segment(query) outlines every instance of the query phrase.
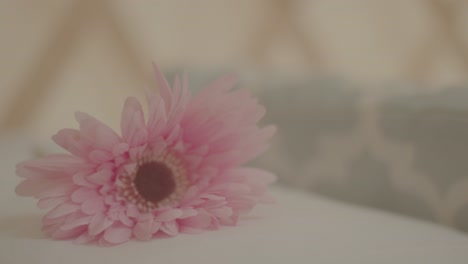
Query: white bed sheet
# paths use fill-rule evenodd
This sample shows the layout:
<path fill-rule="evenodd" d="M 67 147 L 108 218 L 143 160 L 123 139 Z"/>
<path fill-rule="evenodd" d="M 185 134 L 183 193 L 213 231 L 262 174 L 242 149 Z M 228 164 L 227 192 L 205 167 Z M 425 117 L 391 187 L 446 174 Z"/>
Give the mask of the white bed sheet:
<path fill-rule="evenodd" d="M 278 186 L 272 189 L 278 200 L 278 205 L 259 207 L 237 227 L 226 228 L 216 231 L 195 235 L 180 235 L 174 238 L 160 239 L 147 242 L 133 242 L 110 248 L 101 248 L 94 246 L 75 245 L 68 241 L 53 241 L 43 236 L 40 231 L 40 218 L 42 214 L 36 207 L 32 199 L 15 197 L 14 188 L 19 180 L 14 174 L 14 164 L 29 155 L 26 141 L 14 141 L 0 144 L 1 161 L 0 194 L 0 260 L 1 264 L 102 263 L 122 264 L 171 263 L 312 263 L 381 264 L 392 263 L 405 264 L 468 263 L 468 235 L 441 226 L 369 209 L 351 206 L 309 194 Z"/>

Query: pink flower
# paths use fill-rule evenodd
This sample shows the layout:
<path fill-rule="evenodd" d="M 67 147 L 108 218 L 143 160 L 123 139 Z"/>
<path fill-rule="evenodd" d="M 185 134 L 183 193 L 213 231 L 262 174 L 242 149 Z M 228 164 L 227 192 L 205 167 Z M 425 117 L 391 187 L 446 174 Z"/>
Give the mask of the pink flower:
<path fill-rule="evenodd" d="M 276 129 L 271 126 L 260 128 L 257 124 L 266 110 L 245 90 L 231 90 L 237 79 L 231 76 L 218 79 L 192 98 L 188 90 L 185 73 L 181 82 L 177 76 L 171 90 L 163 74 L 155 67 L 160 95 L 147 90 L 148 107 L 148 117 L 146 121 L 139 101 L 131 96 L 126 100 L 122 114 L 120 136 L 103 123 L 84 113 L 76 112 L 76 118 L 80 125 L 80 129 L 62 129 L 52 139 L 71 154 L 58 154 L 17 164 L 17 174 L 24 179 L 17 187 L 16 191 L 18 195 L 38 198 L 38 207 L 49 210 L 43 219 L 43 231 L 54 239 L 74 239 L 79 243 L 96 242 L 101 245 L 112 245 L 122 243 L 134 238 L 140 240 L 149 240 L 159 235 L 175 236 L 179 233 L 196 233 L 206 230 L 216 229 L 223 225 L 235 225 L 240 215 L 246 213 L 258 203 L 272 201 L 265 189 L 275 178 L 271 173 L 255 168 L 241 166 L 266 150 L 268 141 Z"/>

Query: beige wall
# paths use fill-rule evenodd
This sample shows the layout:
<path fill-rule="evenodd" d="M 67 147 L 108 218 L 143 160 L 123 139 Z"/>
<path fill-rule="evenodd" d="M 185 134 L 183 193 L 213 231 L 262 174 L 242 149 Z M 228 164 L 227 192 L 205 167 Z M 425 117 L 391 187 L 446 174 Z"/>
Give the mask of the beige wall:
<path fill-rule="evenodd" d="M 468 66 L 468 1 L 409 0 L 312 0 L 308 1 L 254 0 L 230 0 L 100 1 L 18 0 L 1 0 L 0 5 L 0 35 L 2 39 L 0 49 L 0 131 L 17 129 L 31 131 L 43 138 L 64 126 L 73 126 L 72 113 L 80 108 L 116 125 L 122 102 L 129 93 L 141 96 L 141 87 L 149 81 L 150 61 L 155 59 L 166 69 L 182 66 L 198 67 L 202 69 L 235 68 L 253 73 L 264 72 L 280 72 L 286 75 L 309 74 L 332 74 L 369 84 L 388 81 L 416 81 L 434 85 L 446 85 L 466 81 Z"/>

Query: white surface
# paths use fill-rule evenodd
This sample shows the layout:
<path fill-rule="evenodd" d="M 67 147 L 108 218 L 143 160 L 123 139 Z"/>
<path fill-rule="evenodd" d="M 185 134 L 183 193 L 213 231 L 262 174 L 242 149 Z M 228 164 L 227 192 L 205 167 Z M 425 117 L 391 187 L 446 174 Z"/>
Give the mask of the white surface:
<path fill-rule="evenodd" d="M 29 156 L 27 149 L 27 141 L 19 142 L 0 142 L 0 166 L 1 170 L 0 187 L 0 263 L 4 264 L 99 263 L 125 264 L 132 263 L 144 264 L 149 263 L 287 263 L 354 263 L 358 264 L 373 263 L 423 264 L 440 263 L 468 263 L 468 236 L 449 229 L 418 221 L 334 202 L 322 198 L 277 187 L 273 191 L 279 201 L 277 205 L 260 207 L 237 227 L 195 235 L 180 235 L 174 238 L 154 240 L 150 242 L 133 242 L 110 248 L 102 248 L 94 246 L 75 245 L 68 241 L 53 241 L 43 237 L 40 231 L 40 218 L 41 214 L 31 199 L 16 197 L 14 193 L 15 184 L 20 180 L 14 175 L 14 163 Z"/>

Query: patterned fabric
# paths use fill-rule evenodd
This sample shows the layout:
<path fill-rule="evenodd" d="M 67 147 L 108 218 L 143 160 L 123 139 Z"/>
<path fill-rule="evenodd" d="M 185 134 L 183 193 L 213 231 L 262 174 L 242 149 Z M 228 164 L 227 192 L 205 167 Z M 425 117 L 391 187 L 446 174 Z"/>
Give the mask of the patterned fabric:
<path fill-rule="evenodd" d="M 272 150 L 261 159 L 259 163 L 276 171 L 284 183 L 348 202 L 395 212 L 452 226 L 468 232 L 468 89 L 461 87 L 450 87 L 443 89 L 421 89 L 417 87 L 385 87 L 379 90 L 356 87 L 343 82 L 327 80 L 282 81 L 271 79 L 261 84 L 260 99 L 268 108 L 266 122 L 275 122 L 279 128 Z"/>

